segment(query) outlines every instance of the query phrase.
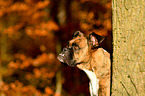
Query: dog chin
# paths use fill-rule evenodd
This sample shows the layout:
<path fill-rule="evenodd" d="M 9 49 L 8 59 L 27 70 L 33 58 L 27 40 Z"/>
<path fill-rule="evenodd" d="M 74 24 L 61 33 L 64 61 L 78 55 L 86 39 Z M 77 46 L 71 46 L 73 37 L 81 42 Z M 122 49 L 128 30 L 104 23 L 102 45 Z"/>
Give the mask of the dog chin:
<path fill-rule="evenodd" d="M 68 62 L 67 64 L 72 67 L 75 67 L 77 64 L 76 63 L 71 61 L 70 63 Z"/>

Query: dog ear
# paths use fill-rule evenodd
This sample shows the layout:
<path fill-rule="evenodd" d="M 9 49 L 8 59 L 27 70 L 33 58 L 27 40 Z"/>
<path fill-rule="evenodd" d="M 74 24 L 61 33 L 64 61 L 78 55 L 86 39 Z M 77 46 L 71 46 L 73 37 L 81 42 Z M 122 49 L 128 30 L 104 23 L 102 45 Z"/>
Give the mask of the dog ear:
<path fill-rule="evenodd" d="M 84 35 L 82 32 L 78 31 L 76 31 L 75 33 L 74 31 L 73 38 L 74 38 L 78 36 L 81 37 L 85 36 Z"/>
<path fill-rule="evenodd" d="M 99 46 L 99 43 L 104 42 L 102 41 L 106 38 L 104 37 L 103 37 L 94 33 L 93 31 L 90 35 L 89 33 L 89 39 L 88 37 L 89 41 L 89 46 L 90 44 L 91 48 L 95 48 Z"/>

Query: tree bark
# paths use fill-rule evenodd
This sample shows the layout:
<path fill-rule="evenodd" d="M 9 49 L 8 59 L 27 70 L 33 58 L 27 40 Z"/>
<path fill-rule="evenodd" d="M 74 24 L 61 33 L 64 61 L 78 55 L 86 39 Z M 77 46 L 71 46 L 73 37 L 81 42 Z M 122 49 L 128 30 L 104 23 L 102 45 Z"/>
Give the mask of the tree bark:
<path fill-rule="evenodd" d="M 112 75 L 112 96 L 145 96 L 145 0 L 113 0 L 112 2 L 113 16 L 113 56 Z"/>

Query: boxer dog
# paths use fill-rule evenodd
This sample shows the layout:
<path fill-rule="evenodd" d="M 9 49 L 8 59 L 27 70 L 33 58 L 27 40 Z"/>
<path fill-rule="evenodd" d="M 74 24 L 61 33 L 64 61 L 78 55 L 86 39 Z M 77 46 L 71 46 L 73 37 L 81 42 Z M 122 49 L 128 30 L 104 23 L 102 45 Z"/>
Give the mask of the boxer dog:
<path fill-rule="evenodd" d="M 99 43 L 101 43 L 104 39 L 104 37 L 102 37 L 94 33 L 89 34 L 88 38 L 87 36 L 86 38 L 83 33 L 79 31 L 78 31 L 74 33 L 73 38 L 73 39 L 69 41 L 67 47 L 63 48 L 63 51 L 59 54 L 57 58 L 58 58 L 60 62 L 66 63 L 70 66 L 72 67 L 77 66 L 77 67 L 85 72 L 87 72 L 86 73 L 90 80 L 89 87 L 90 91 L 90 95 L 93 96 L 110 96 L 110 70 L 111 64 L 110 59 L 110 55 L 107 51 L 102 48 L 99 48 Z"/>

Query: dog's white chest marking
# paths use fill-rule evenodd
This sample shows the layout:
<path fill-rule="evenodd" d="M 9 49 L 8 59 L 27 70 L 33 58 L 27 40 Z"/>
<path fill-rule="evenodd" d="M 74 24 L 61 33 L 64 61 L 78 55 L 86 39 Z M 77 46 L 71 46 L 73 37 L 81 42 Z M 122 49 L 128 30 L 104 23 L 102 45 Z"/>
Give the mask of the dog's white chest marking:
<path fill-rule="evenodd" d="M 98 80 L 95 74 L 95 72 L 84 69 L 83 69 L 89 78 L 90 80 L 89 86 L 90 88 L 90 92 L 91 96 L 98 96 L 99 82 L 99 78 Z"/>

